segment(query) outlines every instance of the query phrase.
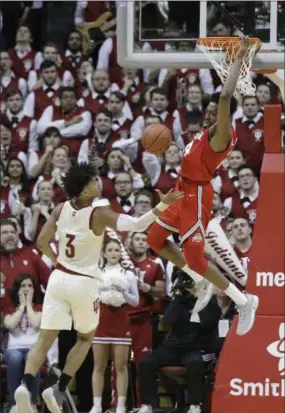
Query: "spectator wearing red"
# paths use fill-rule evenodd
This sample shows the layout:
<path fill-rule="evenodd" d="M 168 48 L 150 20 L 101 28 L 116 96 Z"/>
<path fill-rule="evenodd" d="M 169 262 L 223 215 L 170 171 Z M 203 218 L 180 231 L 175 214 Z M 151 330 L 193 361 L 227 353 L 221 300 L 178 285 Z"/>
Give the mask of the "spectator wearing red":
<path fill-rule="evenodd" d="M 1 113 L 5 113 L 6 109 L 5 98 L 7 91 L 11 88 L 20 90 L 24 98 L 26 97 L 27 93 L 27 84 L 24 78 L 22 78 L 15 74 L 11 69 L 12 65 L 12 61 L 7 51 L 2 51 L 0 54 L 0 70 L 1 82 L 0 93 Z"/>
<path fill-rule="evenodd" d="M 236 149 L 241 149 L 245 155 L 249 166 L 254 169 L 255 173 L 259 176 L 265 149 L 264 146 L 264 121 L 262 113 L 259 110 L 259 102 L 257 96 L 244 96 L 242 101 L 243 117 L 238 119 L 236 119 L 234 127 L 238 138 Z"/>
<path fill-rule="evenodd" d="M 121 78 L 117 84 L 120 91 L 126 95 L 128 103 L 132 111 L 135 111 L 139 103 L 141 98 L 141 94 L 145 88 L 146 84 L 141 80 L 142 76 L 141 71 L 137 69 L 133 69 L 123 68 Z"/>
<path fill-rule="evenodd" d="M 37 187 L 38 197 L 39 201 L 31 206 L 32 217 L 29 229 L 29 237 L 31 241 L 36 240 L 42 228 L 49 218 L 51 213 L 55 206 L 52 201 L 53 193 L 53 182 L 44 180 L 39 183 Z"/>
<path fill-rule="evenodd" d="M 91 94 L 91 80 L 92 74 L 94 70 L 92 64 L 88 61 L 83 61 L 80 66 L 77 72 L 77 76 L 75 79 L 74 87 L 75 87 L 77 95 L 78 98 L 87 99 Z"/>
<path fill-rule="evenodd" d="M 5 285 L 6 290 L 10 290 L 16 278 L 22 273 L 29 273 L 36 281 L 40 285 L 44 288 L 46 288 L 50 273 L 49 269 L 39 256 L 37 252 L 30 247 L 23 246 L 19 248 L 18 246 L 19 242 L 19 236 L 17 232 L 16 225 L 8 219 L 4 219 L 0 221 L 0 231 L 1 237 L 0 242 L 1 250 L 0 254 L 1 270 L 6 278 Z"/>
<path fill-rule="evenodd" d="M 186 131 L 183 131 L 183 135 L 182 135 L 184 146 L 186 147 L 188 143 L 190 143 L 193 139 L 193 138 L 196 134 L 201 132 L 203 125 L 203 116 L 200 111 L 199 111 L 193 110 L 195 111 L 187 112 L 186 118 L 181 117 L 181 123 L 186 122 L 187 126 Z"/>
<path fill-rule="evenodd" d="M 257 202 L 258 198 L 259 188 L 259 184 L 257 178 L 253 169 L 247 165 L 242 165 L 238 170 L 239 189 L 233 196 L 226 199 L 224 203 L 225 212 L 229 214 L 234 218 L 239 217 L 243 217 L 249 221 L 250 225 L 254 225 L 256 217 Z"/>
<path fill-rule="evenodd" d="M 272 95 L 273 95 L 271 87 L 269 83 L 262 83 L 258 85 L 256 89 L 256 97 L 258 98 L 259 104 L 259 110 L 262 114 L 264 111 L 264 106 L 271 103 L 272 99 Z"/>
<path fill-rule="evenodd" d="M 62 137 L 61 144 L 67 146 L 71 156 L 77 156 L 82 142 L 85 136 L 87 136 L 92 126 L 92 120 L 91 113 L 84 108 L 78 106 L 77 103 L 75 88 L 71 87 L 61 88 L 59 96 L 60 104 L 59 106 L 52 105 L 47 107 L 44 111 L 38 123 L 38 132 L 41 136 L 48 127 L 52 126 L 58 128 Z"/>
<path fill-rule="evenodd" d="M 9 180 L 5 173 L 5 169 L 4 165 L 1 160 L 0 163 L 0 218 L 8 217 L 11 213 L 12 205 L 13 201 L 13 197 L 8 188 Z"/>
<path fill-rule="evenodd" d="M 112 148 L 106 155 L 106 161 L 105 166 L 102 171 L 101 179 L 102 183 L 102 197 L 110 200 L 116 198 L 116 193 L 114 185 L 116 175 L 120 173 L 125 171 L 129 173 L 131 177 L 134 189 L 139 189 L 144 187 L 144 182 L 142 178 L 141 174 L 137 173 L 132 166 L 130 160 L 121 150 L 117 148 Z"/>
<path fill-rule="evenodd" d="M 29 176 L 33 179 L 37 178 L 40 175 L 47 175 L 51 174 L 52 168 L 51 161 L 54 149 L 60 145 L 61 141 L 61 135 L 58 129 L 54 127 L 48 127 L 40 139 L 40 144 L 39 150 L 35 151 L 31 150 L 29 153 L 28 170 Z"/>
<path fill-rule="evenodd" d="M 41 77 L 41 73 L 39 69 L 42 62 L 47 60 L 52 61 L 55 63 L 58 69 L 58 75 L 59 79 L 58 79 L 62 86 L 74 86 L 75 80 L 70 71 L 64 69 L 62 65 L 62 60 L 58 51 L 56 44 L 48 42 L 42 47 L 42 52 L 38 52 L 36 57 L 37 65 L 37 69 L 29 71 L 28 82 L 29 91 L 35 90 L 41 87 L 43 83 Z"/>
<path fill-rule="evenodd" d="M 30 29 L 27 25 L 19 25 L 16 35 L 16 43 L 15 47 L 9 50 L 9 54 L 12 60 L 12 67 L 14 72 L 19 76 L 27 80 L 30 69 L 31 71 L 35 66 L 35 60 L 36 52 L 31 48 L 32 40 L 32 35 Z"/>
<path fill-rule="evenodd" d="M 64 70 L 70 71 L 75 78 L 77 76 L 77 72 L 80 66 L 83 61 L 88 60 L 87 56 L 83 54 L 82 49 L 83 51 L 82 42 L 82 37 L 81 33 L 77 30 L 72 30 L 69 34 L 67 40 L 67 48 L 64 54 L 63 61 L 63 66 Z"/>
<path fill-rule="evenodd" d="M 40 175 L 33 189 L 32 193 L 32 197 L 34 201 L 38 201 L 38 187 L 39 183 L 45 180 L 51 181 L 53 185 L 53 196 L 52 200 L 55 205 L 66 200 L 66 196 L 64 190 L 63 191 L 62 174 L 68 170 L 70 163 L 68 156 L 68 150 L 66 146 L 58 146 L 52 151 L 51 160 L 50 158 L 51 171 L 44 175 Z"/>
<path fill-rule="evenodd" d="M 232 234 L 234 242 L 234 249 L 243 266 L 244 270 L 248 273 L 248 266 L 250 261 L 250 257 L 252 244 L 252 229 L 247 219 L 243 218 L 236 218 L 232 223 Z"/>
<path fill-rule="evenodd" d="M 154 298 L 164 299 L 165 295 L 165 279 L 162 267 L 147 255 L 148 247 L 146 241 L 147 237 L 147 233 L 137 233 L 133 233 L 130 246 L 132 254 L 132 260 L 135 266 L 139 280 L 139 292 L 140 298 L 138 306 L 130 311 L 129 312 L 129 316 L 131 323 L 131 327 L 132 347 L 134 356 L 134 360 L 137 366 L 143 356 L 151 351 L 152 347 L 152 328 L 150 320 L 150 317 L 154 303 Z M 137 394 L 138 398 L 137 402 L 139 405 L 139 394 Z"/>
<path fill-rule="evenodd" d="M 179 114 L 176 110 L 175 116 L 167 110 L 169 102 L 167 97 L 167 93 L 164 89 L 160 88 L 156 88 L 150 91 L 150 109 L 146 110 L 143 115 L 137 117 L 131 128 L 131 137 L 138 141 L 142 135 L 145 125 L 145 121 L 148 116 L 158 116 L 161 120 L 161 122 L 171 130 L 175 139 L 178 144 L 183 145 L 181 135 L 182 132 Z"/>
<path fill-rule="evenodd" d="M 10 157 L 7 163 L 5 174 L 9 179 L 8 189 L 12 192 L 15 199 L 17 203 L 25 204 L 29 203 L 30 199 L 30 185 L 28 177 L 23 162 L 19 158 L 15 157 Z"/>
<path fill-rule="evenodd" d="M 106 70 L 100 69 L 102 70 L 96 70 L 92 73 L 91 77 L 90 92 L 89 96 L 85 100 L 85 105 L 86 109 L 90 111 L 94 115 L 101 109 L 106 107 L 108 103 L 112 90 L 114 90 L 113 85 L 111 86 L 109 75 Z"/>
<path fill-rule="evenodd" d="M 203 95 L 202 88 L 197 84 L 192 84 L 194 85 L 189 85 L 188 89 L 186 91 L 186 101 L 183 107 L 178 108 L 179 115 L 180 117 L 181 125 L 183 133 L 187 132 L 188 123 L 187 125 L 187 117 L 188 113 L 194 112 L 198 112 L 202 116 L 204 111 L 203 106 Z"/>
<path fill-rule="evenodd" d="M 41 63 L 40 70 L 41 82 L 41 86 L 30 93 L 25 101 L 24 110 L 25 115 L 31 118 L 38 120 L 41 116 L 45 109 L 49 106 L 54 104 L 57 105 L 59 104 L 59 99 L 60 83 L 58 77 L 58 68 L 56 64 L 51 60 L 46 60 Z"/>
<path fill-rule="evenodd" d="M 95 116 L 94 127 L 92 131 L 93 135 L 83 141 L 80 147 L 77 159 L 79 163 L 88 163 L 90 155 L 94 161 L 96 158 L 96 166 L 101 169 L 104 164 L 104 159 L 107 153 L 112 147 L 115 141 L 119 140 L 119 135 L 112 130 L 112 113 L 108 109 L 104 108 L 98 111 Z"/>
<path fill-rule="evenodd" d="M 31 150 L 38 150 L 38 142 L 37 125 L 36 121 L 24 115 L 23 109 L 24 105 L 24 99 L 20 90 L 18 89 L 9 89 L 6 94 L 6 115 L 12 125 L 12 144 L 15 149 L 23 152 L 27 153 Z"/>
<path fill-rule="evenodd" d="M 12 143 L 12 126 L 7 117 L 5 116 L 1 116 L 0 119 L 0 131 L 1 141 L 0 152 L 1 160 L 4 166 L 6 167 L 8 161 L 11 156 L 17 157 L 22 161 L 26 168 L 27 164 L 27 155 L 23 151 L 17 150 L 17 149 Z"/>
<path fill-rule="evenodd" d="M 216 219 L 219 223 L 223 229 L 225 232 L 228 221 L 223 210 L 223 205 L 221 199 L 220 194 L 216 192 L 214 192 L 213 200 L 212 205 L 212 218 L 216 218 Z"/>
<path fill-rule="evenodd" d="M 18 386 L 21 384 L 26 357 L 32 346 L 36 343 L 40 327 L 42 306 L 37 285 L 33 276 L 26 273 L 16 278 L 13 283 L 10 293 L 11 304 L 4 309 L 4 315 L 3 322 L 4 326 L 8 331 L 8 342 L 4 352 L 4 361 L 7 365 L 7 383 L 11 405 L 15 406 L 14 394 Z M 40 389 L 40 371 L 35 378 L 33 385 L 32 398 L 33 406 L 36 412 L 37 400 Z M 11 412 L 14 411 L 12 406 Z"/>
<path fill-rule="evenodd" d="M 125 105 L 126 101 L 126 97 L 121 91 L 115 91 L 110 94 L 110 97 L 108 103 L 108 108 L 112 114 L 112 129 L 117 135 L 121 139 L 126 139 L 129 137 L 132 124 L 132 120 L 127 116 L 124 110 Z"/>
<path fill-rule="evenodd" d="M 135 217 L 139 217 L 148 212 L 152 209 L 153 202 L 152 198 L 152 194 L 148 191 L 144 189 L 141 189 L 136 193 L 135 198 L 134 211 L 135 209 L 134 216 Z"/>
<path fill-rule="evenodd" d="M 127 214 L 132 216 L 134 213 L 134 207 L 135 197 L 133 191 L 133 182 L 131 176 L 128 172 L 120 172 L 115 175 L 114 180 L 114 185 L 116 196 L 110 203 L 112 208 L 114 212 Z"/>
<path fill-rule="evenodd" d="M 116 372 L 116 386 L 118 394 L 118 400 L 116 413 L 125 413 L 126 409 L 126 402 L 128 386 L 128 364 L 130 347 L 132 342 L 128 314 L 129 306 L 136 306 L 139 302 L 139 295 L 138 291 L 137 280 L 133 272 L 127 270 L 123 267 L 121 262 L 122 258 L 121 245 L 117 240 L 109 239 L 104 246 L 103 251 L 103 263 L 102 270 L 103 282 L 102 287 L 99 287 L 100 313 L 100 319 L 93 342 L 94 370 L 92 379 L 92 383 L 94 400 L 94 406 L 91 412 L 96 413 L 102 411 L 102 397 L 105 379 L 105 372 L 109 358 L 109 353 L 111 350 Z"/>
<path fill-rule="evenodd" d="M 240 149 L 234 149 L 229 155 L 227 159 L 228 163 L 228 169 L 220 168 L 217 173 L 217 176 L 212 180 L 212 184 L 214 188 L 215 192 L 219 193 L 223 203 L 226 198 L 233 196 L 236 191 L 237 191 L 239 187 L 238 172 L 239 168 L 247 162 L 243 153 Z"/>

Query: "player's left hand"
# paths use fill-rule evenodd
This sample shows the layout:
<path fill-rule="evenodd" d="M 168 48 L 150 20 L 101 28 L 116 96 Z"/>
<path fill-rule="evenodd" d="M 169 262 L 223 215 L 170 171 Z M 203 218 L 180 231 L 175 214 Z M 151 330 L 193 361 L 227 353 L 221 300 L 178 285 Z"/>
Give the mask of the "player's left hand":
<path fill-rule="evenodd" d="M 236 59 L 238 59 L 242 60 L 245 56 L 247 52 L 250 45 L 249 37 L 247 36 L 241 36 L 241 41 L 239 49 L 236 54 Z"/>
<path fill-rule="evenodd" d="M 158 189 L 154 190 L 157 192 L 160 198 L 160 201 L 164 203 L 165 204 L 170 205 L 178 200 L 183 198 L 184 194 L 183 192 L 177 191 L 174 192 L 173 189 L 172 189 L 165 194 L 164 194 Z"/>

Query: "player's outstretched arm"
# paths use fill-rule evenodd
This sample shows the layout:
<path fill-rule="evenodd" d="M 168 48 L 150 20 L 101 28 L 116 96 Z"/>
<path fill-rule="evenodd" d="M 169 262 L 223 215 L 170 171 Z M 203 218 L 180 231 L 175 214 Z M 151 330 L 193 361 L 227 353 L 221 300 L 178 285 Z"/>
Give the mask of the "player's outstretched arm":
<path fill-rule="evenodd" d="M 140 217 L 136 218 L 125 214 L 119 214 L 114 212 L 111 208 L 107 207 L 98 207 L 93 215 L 93 220 L 92 227 L 93 231 L 96 235 L 100 235 L 104 230 L 107 227 L 120 231 L 143 231 L 147 229 L 155 220 L 160 213 L 167 209 L 170 205 L 183 197 L 183 192 L 174 192 L 171 189 L 167 194 L 163 194 L 158 190 L 155 191 L 158 192 L 160 199 L 160 203 L 153 209 Z"/>
<path fill-rule="evenodd" d="M 236 54 L 236 58 L 227 79 L 225 83 L 219 99 L 217 117 L 217 123 L 215 127 L 210 133 L 213 137 L 210 142 L 212 149 L 216 152 L 222 152 L 226 150 L 230 142 L 231 138 L 231 123 L 230 116 L 231 118 L 230 109 L 231 99 L 235 91 L 243 60 L 243 59 L 247 52 L 249 45 L 250 45 L 248 37 L 242 37 L 240 47 Z"/>
<path fill-rule="evenodd" d="M 57 222 L 61 209 L 63 204 L 62 203 L 58 205 L 57 205 L 52 212 L 49 218 L 43 227 L 37 239 L 36 243 L 36 247 L 45 255 L 52 260 L 52 261 L 55 266 L 57 258 L 57 257 L 50 246 L 50 242 L 54 239 L 55 234 L 57 230 L 56 222 Z"/>

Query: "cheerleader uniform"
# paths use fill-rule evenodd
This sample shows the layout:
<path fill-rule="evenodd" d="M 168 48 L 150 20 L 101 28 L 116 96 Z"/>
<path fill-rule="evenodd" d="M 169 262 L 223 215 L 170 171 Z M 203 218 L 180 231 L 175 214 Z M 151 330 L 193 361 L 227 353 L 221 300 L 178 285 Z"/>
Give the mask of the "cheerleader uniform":
<path fill-rule="evenodd" d="M 139 301 L 139 296 L 136 277 L 131 271 L 126 270 L 119 264 L 115 265 L 107 265 L 103 268 L 102 273 L 104 280 L 102 284 L 99 288 L 100 312 L 99 324 L 98 324 L 93 341 L 93 344 L 110 344 L 131 345 L 131 341 L 130 324 L 128 316 L 129 309 L 128 304 L 134 306 L 138 305 Z M 117 290 L 118 287 L 123 292 Z"/>

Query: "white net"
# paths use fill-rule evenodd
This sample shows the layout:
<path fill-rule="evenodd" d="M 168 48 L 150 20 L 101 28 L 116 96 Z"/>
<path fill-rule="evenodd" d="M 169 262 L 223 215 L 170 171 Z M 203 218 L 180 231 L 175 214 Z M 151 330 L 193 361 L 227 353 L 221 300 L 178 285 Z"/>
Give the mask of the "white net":
<path fill-rule="evenodd" d="M 197 43 L 200 50 L 206 54 L 220 78 L 223 84 L 225 83 L 234 61 L 238 44 L 235 38 L 231 39 L 227 38 L 200 38 Z M 234 96 L 238 98 L 242 95 L 255 95 L 256 88 L 251 79 L 250 71 L 253 59 L 260 45 L 259 39 L 254 39 L 249 48 L 245 57 L 244 57 L 237 84 Z"/>

